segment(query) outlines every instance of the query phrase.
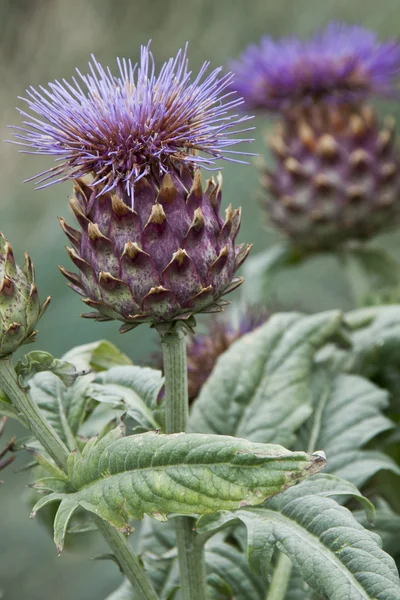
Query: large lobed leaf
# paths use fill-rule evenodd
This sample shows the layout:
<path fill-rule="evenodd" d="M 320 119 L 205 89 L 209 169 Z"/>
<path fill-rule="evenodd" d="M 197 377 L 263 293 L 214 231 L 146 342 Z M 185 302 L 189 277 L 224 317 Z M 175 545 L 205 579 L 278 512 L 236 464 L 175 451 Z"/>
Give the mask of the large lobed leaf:
<path fill-rule="evenodd" d="M 267 579 L 274 549 L 278 548 L 289 557 L 304 581 L 321 596 L 334 600 L 400 600 L 400 582 L 395 564 L 392 558 L 381 549 L 379 537 L 363 528 L 354 518 L 350 512 L 330 498 L 338 493 L 338 482 L 331 476 L 318 475 L 270 499 L 261 508 L 250 508 L 201 517 L 199 523 L 199 531 L 210 531 L 239 520 L 245 524 L 248 532 L 248 555 L 250 567 Z M 341 494 L 345 494 L 350 485 L 343 481 Z M 310 596 L 300 594 L 299 598 Z"/>
<path fill-rule="evenodd" d="M 324 369 L 318 369 L 313 378 L 313 414 L 300 430 L 297 446 L 308 448 L 322 448 L 326 454 L 328 462 L 327 467 L 328 471 L 361 487 L 379 470 L 384 468 L 400 475 L 400 469 L 391 458 L 378 450 L 364 449 L 365 445 L 377 435 L 394 427 L 394 423 L 382 414 L 389 404 L 388 393 L 360 376 L 331 373 Z"/>
<path fill-rule="evenodd" d="M 313 358 L 318 349 L 337 332 L 341 322 L 341 314 L 335 310 L 308 317 L 297 313 L 283 313 L 272 316 L 266 324 L 235 342 L 220 358 L 194 405 L 190 420 L 190 431 L 237 436 L 260 442 L 278 443 L 287 446 L 294 442 L 294 433 L 311 413 L 311 381 Z"/>
<path fill-rule="evenodd" d="M 323 468 L 325 461 L 319 453 L 311 455 L 301 452 L 291 452 L 279 446 L 253 443 L 232 437 L 195 434 L 180 434 L 162 435 L 154 432 L 124 437 L 120 426 L 99 440 L 95 439 L 87 444 L 82 454 L 72 453 L 69 460 L 69 480 L 76 493 L 59 493 L 59 487 L 54 487 L 55 492 L 38 502 L 33 512 L 51 502 L 61 500 L 54 524 L 56 545 L 61 550 L 69 520 L 76 509 L 80 506 L 106 520 L 123 531 L 129 531 L 128 517 L 140 519 L 146 514 L 163 521 L 172 513 L 187 515 L 198 515 L 210 513 L 223 509 L 233 510 L 242 506 L 253 506 Z"/>

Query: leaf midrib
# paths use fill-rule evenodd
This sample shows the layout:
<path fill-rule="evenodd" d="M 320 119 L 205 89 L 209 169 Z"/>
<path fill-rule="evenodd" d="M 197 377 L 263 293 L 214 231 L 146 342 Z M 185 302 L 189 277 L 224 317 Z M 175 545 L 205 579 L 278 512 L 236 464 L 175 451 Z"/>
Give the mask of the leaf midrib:
<path fill-rule="evenodd" d="M 318 537 L 289 517 L 271 509 L 262 509 L 262 513 L 259 508 L 254 510 L 245 512 L 245 516 L 250 513 L 256 514 L 262 518 L 267 519 L 266 513 L 273 515 L 271 519 L 272 524 L 276 527 L 277 521 L 281 521 L 302 541 L 305 537 L 310 539 L 308 542 L 310 546 L 323 555 L 331 564 L 336 565 L 353 587 L 357 588 L 361 593 L 362 597 L 368 600 L 376 600 L 376 597 L 370 596 L 355 577 L 355 575 L 348 569 L 343 564 L 334 552 L 329 549 L 329 547 L 322 543 Z M 277 544 L 278 541 L 274 533 L 273 534 Z M 284 547 L 283 543 L 279 541 L 280 545 Z M 238 514 L 242 513 L 244 511 L 238 511 Z"/>

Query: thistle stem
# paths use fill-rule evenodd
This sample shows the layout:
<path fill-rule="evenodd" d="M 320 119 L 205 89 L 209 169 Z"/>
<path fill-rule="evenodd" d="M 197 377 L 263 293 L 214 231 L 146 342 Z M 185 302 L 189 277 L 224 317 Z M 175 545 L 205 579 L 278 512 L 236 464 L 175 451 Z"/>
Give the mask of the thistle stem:
<path fill-rule="evenodd" d="M 166 416 L 166 433 L 183 432 L 187 431 L 188 413 L 188 390 L 185 333 L 180 329 L 176 328 L 165 335 L 162 339 L 163 356 L 164 360 Z M 176 517 L 175 523 L 180 571 L 182 600 L 207 600 L 206 579 L 206 573 L 203 546 L 199 544 L 197 539 L 198 535 L 194 530 L 194 520 L 189 517 Z"/>
<path fill-rule="evenodd" d="M 69 451 L 64 443 L 46 419 L 42 415 L 36 405 L 30 398 L 23 388 L 19 386 L 16 373 L 14 369 L 10 358 L 0 359 L 0 387 L 6 394 L 16 409 L 22 414 L 26 421 L 28 427 L 35 437 L 38 440 L 60 468 L 66 471 L 67 461 Z"/>
<path fill-rule="evenodd" d="M 10 358 L 0 359 L 0 388 L 6 393 L 14 407 L 24 416 L 30 430 L 60 468 L 66 471 L 67 462 L 69 451 L 61 439 L 41 413 L 24 389 L 19 386 L 17 376 Z M 129 547 L 126 537 L 109 524 L 98 517 L 93 517 L 98 528 L 114 553 L 125 575 L 131 584 L 136 597 L 145 600 L 158 600 L 158 597 L 138 560 Z"/>
<path fill-rule="evenodd" d="M 288 586 L 292 570 L 292 562 L 286 555 L 279 551 L 278 559 L 276 564 L 267 596 L 267 600 L 284 600 L 286 596 Z"/>

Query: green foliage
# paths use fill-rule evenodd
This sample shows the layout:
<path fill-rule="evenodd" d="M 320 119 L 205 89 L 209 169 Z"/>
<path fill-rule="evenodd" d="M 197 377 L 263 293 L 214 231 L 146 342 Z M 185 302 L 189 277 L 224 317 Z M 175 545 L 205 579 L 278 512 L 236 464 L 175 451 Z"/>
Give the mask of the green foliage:
<path fill-rule="evenodd" d="M 78 372 L 74 365 L 63 360 L 54 359 L 52 355 L 46 352 L 40 351 L 32 351 L 24 356 L 17 364 L 15 368 L 18 378 L 19 385 L 23 388 L 28 388 L 30 379 L 34 377 L 35 373 L 48 372 L 52 373 L 58 377 L 66 387 L 72 386 L 78 377 L 85 374 L 85 371 Z"/>
<path fill-rule="evenodd" d="M 248 532 L 248 557 L 250 566 L 267 580 L 274 549 L 277 547 L 290 558 L 306 583 L 319 594 L 332 600 L 360 600 L 376 598 L 388 600 L 398 600 L 400 596 L 400 587 L 396 568 L 393 559 L 381 550 L 379 537 L 364 529 L 345 508 L 339 506 L 329 496 L 337 495 L 338 483 L 328 477 L 316 476 L 270 499 L 261 508 L 249 508 L 200 518 L 199 529 L 204 532 L 220 528 L 238 520 L 245 524 Z M 352 486 L 343 481 L 340 486 L 343 494 L 350 493 Z"/>
<path fill-rule="evenodd" d="M 381 451 L 363 448 L 366 444 L 376 436 L 393 428 L 395 424 L 382 413 L 389 406 L 388 393 L 360 376 L 331 373 L 324 369 L 318 369 L 314 375 L 312 391 L 313 414 L 300 430 L 297 445 L 301 447 L 323 449 L 328 459 L 327 471 L 362 487 L 379 469 L 388 469 L 399 475 L 400 470 L 393 460 Z"/>
<path fill-rule="evenodd" d="M 296 430 L 312 413 L 311 392 L 313 360 L 318 349 L 339 331 L 342 316 L 337 310 L 310 316 L 306 316 L 296 313 L 282 313 L 274 315 L 260 328 L 238 340 L 220 357 L 212 374 L 202 389 L 193 409 L 190 420 L 191 431 L 237 436 L 260 442 L 278 443 L 288 445 L 293 443 Z"/>
<path fill-rule="evenodd" d="M 134 366 L 125 366 L 112 368 L 99 374 L 88 387 L 86 391 L 87 396 L 100 403 L 104 403 L 127 414 L 145 430 L 160 428 L 161 424 L 156 420 L 155 415 L 162 418 L 157 402 L 163 383 L 161 372 L 153 369 Z"/>
<path fill-rule="evenodd" d="M 32 513 L 51 502 L 61 500 L 54 525 L 56 547 L 61 551 L 68 523 L 74 511 L 80 506 L 104 519 L 123 531 L 130 531 L 128 516 L 141 520 L 146 513 L 160 520 L 166 520 L 171 513 L 195 515 L 259 504 L 272 495 L 320 470 L 326 461 L 318 454 L 310 455 L 303 452 L 290 452 L 277 445 L 253 444 L 245 440 L 227 437 L 196 434 L 178 434 L 164 435 L 153 433 L 123 437 L 122 427 L 118 427 L 100 439 L 96 438 L 87 443 L 81 456 L 75 452 L 70 455 L 68 469 L 69 481 L 75 492 L 67 494 L 56 492 L 39 500 Z"/>

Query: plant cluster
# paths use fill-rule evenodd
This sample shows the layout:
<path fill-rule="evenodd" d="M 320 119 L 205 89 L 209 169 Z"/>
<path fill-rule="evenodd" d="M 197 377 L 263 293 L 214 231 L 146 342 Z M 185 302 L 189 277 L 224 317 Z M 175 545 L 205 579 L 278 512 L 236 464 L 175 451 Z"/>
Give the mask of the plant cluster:
<path fill-rule="evenodd" d="M 400 156 L 395 144 L 394 124 L 389 119 L 382 128 L 369 100 L 372 95 L 396 95 L 400 72 L 400 46 L 395 42 L 380 43 L 368 30 L 335 23 L 309 41 L 264 39 L 231 65 L 235 74 L 208 73 L 206 62 L 196 76 L 188 70 L 187 48 L 165 63 L 157 75 L 149 46 L 142 47 L 139 65 L 120 59 L 118 76 L 93 59 L 88 74 L 29 91 L 23 127 L 16 127 L 16 139 L 29 152 L 55 156 L 55 166 L 38 175 L 39 188 L 71 178 L 74 192 L 70 204 L 77 226 L 60 221 L 70 245 L 66 250 L 77 271 L 60 270 L 91 312 L 81 315 L 98 321 L 120 321 L 123 334 L 144 323 L 158 331 L 162 352 L 162 367 L 138 366 L 107 341 L 76 347 L 58 360 L 38 349 L 13 362 L 13 354 L 22 344 L 35 341 L 37 325 L 50 300 L 40 303 L 29 255 L 20 269 L 4 236 L 0 239 L 0 435 L 7 418 L 17 420 L 31 432 L 22 447 L 29 451 L 36 479 L 31 488 L 42 495 L 32 508 L 32 516 L 53 504 L 53 532 L 58 553 L 62 552 L 66 536 L 96 529 L 104 536 L 124 579 L 108 600 L 399 600 L 400 524 L 399 482 L 400 470 L 400 304 L 359 306 L 344 315 L 339 309 L 315 314 L 271 310 L 269 293 L 277 273 L 325 250 L 337 255 L 345 266 L 355 263 L 364 280 L 354 299 L 364 303 L 370 280 L 382 282 L 381 294 L 400 284 L 397 261 L 368 242 L 377 233 L 399 222 Z M 203 177 L 219 158 L 241 162 L 244 152 L 231 150 L 241 139 L 248 117 L 231 111 L 241 106 L 277 115 L 277 128 L 270 142 L 276 164 L 262 167 L 266 211 L 287 240 L 245 263 L 254 306 L 211 318 L 207 332 L 197 334 L 196 316 L 221 311 L 228 305 L 224 297 L 244 283 L 237 273 L 252 246 L 236 242 L 241 220 L 241 209 L 221 211 L 222 176 Z M 13 440 L 0 453 L 0 470 L 12 461 L 5 453 L 23 448 Z M 128 536 L 136 538 L 134 552 Z"/>

